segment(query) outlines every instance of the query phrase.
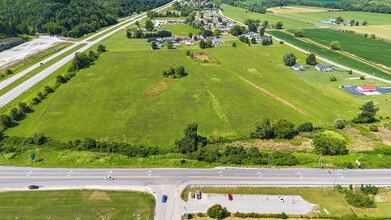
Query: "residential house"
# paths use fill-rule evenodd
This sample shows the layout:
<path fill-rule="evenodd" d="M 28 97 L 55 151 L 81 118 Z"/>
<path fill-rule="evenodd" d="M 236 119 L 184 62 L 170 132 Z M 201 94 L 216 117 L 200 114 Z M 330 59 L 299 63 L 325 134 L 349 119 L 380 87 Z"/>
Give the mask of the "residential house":
<path fill-rule="evenodd" d="M 205 38 L 201 35 L 194 35 L 193 34 L 192 39 L 196 41 L 204 39 Z"/>
<path fill-rule="evenodd" d="M 175 46 L 180 46 L 182 44 L 179 42 L 174 41 L 173 44 Z"/>
<path fill-rule="evenodd" d="M 321 64 L 316 64 L 315 67 L 318 71 L 326 72 L 330 72 L 334 70 L 330 67 L 332 66 L 328 66 Z"/>
<path fill-rule="evenodd" d="M 194 42 L 193 41 L 189 39 L 190 40 L 185 40 L 185 42 L 186 46 L 190 46 L 194 45 Z"/>
<path fill-rule="evenodd" d="M 299 71 L 305 71 L 305 68 L 301 65 L 296 63 L 296 64 L 292 66 L 292 69 Z"/>
<path fill-rule="evenodd" d="M 250 33 L 243 34 L 240 36 L 244 36 L 248 38 L 249 39 L 253 38 L 251 37 L 256 37 L 259 35 L 257 33 L 253 32 L 248 32 Z"/>
<path fill-rule="evenodd" d="M 217 44 L 215 45 L 219 44 L 223 44 L 224 43 L 222 39 L 213 39 L 213 44 Z"/>

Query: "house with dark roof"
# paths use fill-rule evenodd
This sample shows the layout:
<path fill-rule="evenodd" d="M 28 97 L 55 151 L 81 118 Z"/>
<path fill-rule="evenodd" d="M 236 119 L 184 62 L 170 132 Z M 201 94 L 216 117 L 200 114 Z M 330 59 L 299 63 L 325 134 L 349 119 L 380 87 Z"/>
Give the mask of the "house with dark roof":
<path fill-rule="evenodd" d="M 315 67 L 318 71 L 326 72 L 330 72 L 334 70 L 330 67 L 332 66 L 328 66 L 321 64 L 316 64 Z"/>
<path fill-rule="evenodd" d="M 292 66 L 292 69 L 299 71 L 305 71 L 305 68 L 301 65 L 296 63 L 296 64 Z"/>

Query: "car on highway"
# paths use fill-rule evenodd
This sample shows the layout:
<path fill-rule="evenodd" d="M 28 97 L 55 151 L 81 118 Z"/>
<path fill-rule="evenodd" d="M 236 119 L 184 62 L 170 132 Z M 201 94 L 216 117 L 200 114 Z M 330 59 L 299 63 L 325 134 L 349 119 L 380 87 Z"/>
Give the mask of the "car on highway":
<path fill-rule="evenodd" d="M 284 200 L 282 196 L 279 196 L 280 201 L 283 202 L 284 202 Z"/>
<path fill-rule="evenodd" d="M 35 185 L 31 185 L 27 188 L 32 189 L 39 189 L 39 186 Z"/>
<path fill-rule="evenodd" d="M 197 199 L 200 199 L 198 200 L 202 199 L 202 196 L 201 192 L 197 190 L 196 193 Z"/>
<path fill-rule="evenodd" d="M 191 195 L 191 199 L 194 199 L 195 197 L 195 193 L 192 192 Z"/>
<path fill-rule="evenodd" d="M 231 200 L 232 202 L 233 198 L 232 194 L 228 194 L 228 198 L 230 202 Z"/>
<path fill-rule="evenodd" d="M 114 177 L 108 176 L 107 177 L 106 175 L 105 180 L 114 180 Z"/>
<path fill-rule="evenodd" d="M 167 200 L 167 196 L 165 195 L 163 195 L 162 199 L 162 203 L 165 203 Z"/>

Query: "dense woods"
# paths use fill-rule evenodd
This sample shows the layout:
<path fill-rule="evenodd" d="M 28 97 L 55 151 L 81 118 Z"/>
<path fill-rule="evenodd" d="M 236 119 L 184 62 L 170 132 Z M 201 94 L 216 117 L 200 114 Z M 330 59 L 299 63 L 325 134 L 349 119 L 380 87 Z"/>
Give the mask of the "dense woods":
<path fill-rule="evenodd" d="M 10 37 L 14 37 L 20 34 L 27 34 L 34 35 L 36 32 L 73 37 L 80 37 L 88 33 L 93 32 L 103 27 L 117 23 L 117 18 L 130 15 L 134 12 L 146 11 L 163 5 L 171 1 L 169 0 L 78 0 L 2 0 L 0 3 L 0 39 Z"/>

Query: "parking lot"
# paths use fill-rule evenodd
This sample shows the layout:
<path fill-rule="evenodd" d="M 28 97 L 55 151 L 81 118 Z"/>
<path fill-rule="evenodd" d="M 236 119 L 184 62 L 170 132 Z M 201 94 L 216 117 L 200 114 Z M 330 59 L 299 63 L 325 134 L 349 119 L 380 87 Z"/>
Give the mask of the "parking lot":
<path fill-rule="evenodd" d="M 286 196 L 282 195 L 282 201 L 278 195 L 239 195 L 233 194 L 233 200 L 231 201 L 228 200 L 228 195 L 218 194 L 202 194 L 202 200 L 192 199 L 189 194 L 189 200 L 185 204 L 188 213 L 206 213 L 208 208 L 216 204 L 220 204 L 224 207 L 226 207 L 229 212 L 236 212 L 249 213 L 253 212 L 258 213 L 280 213 L 284 212 L 287 214 L 305 214 L 312 211 L 316 205 L 309 203 L 301 198 L 300 196 Z"/>

